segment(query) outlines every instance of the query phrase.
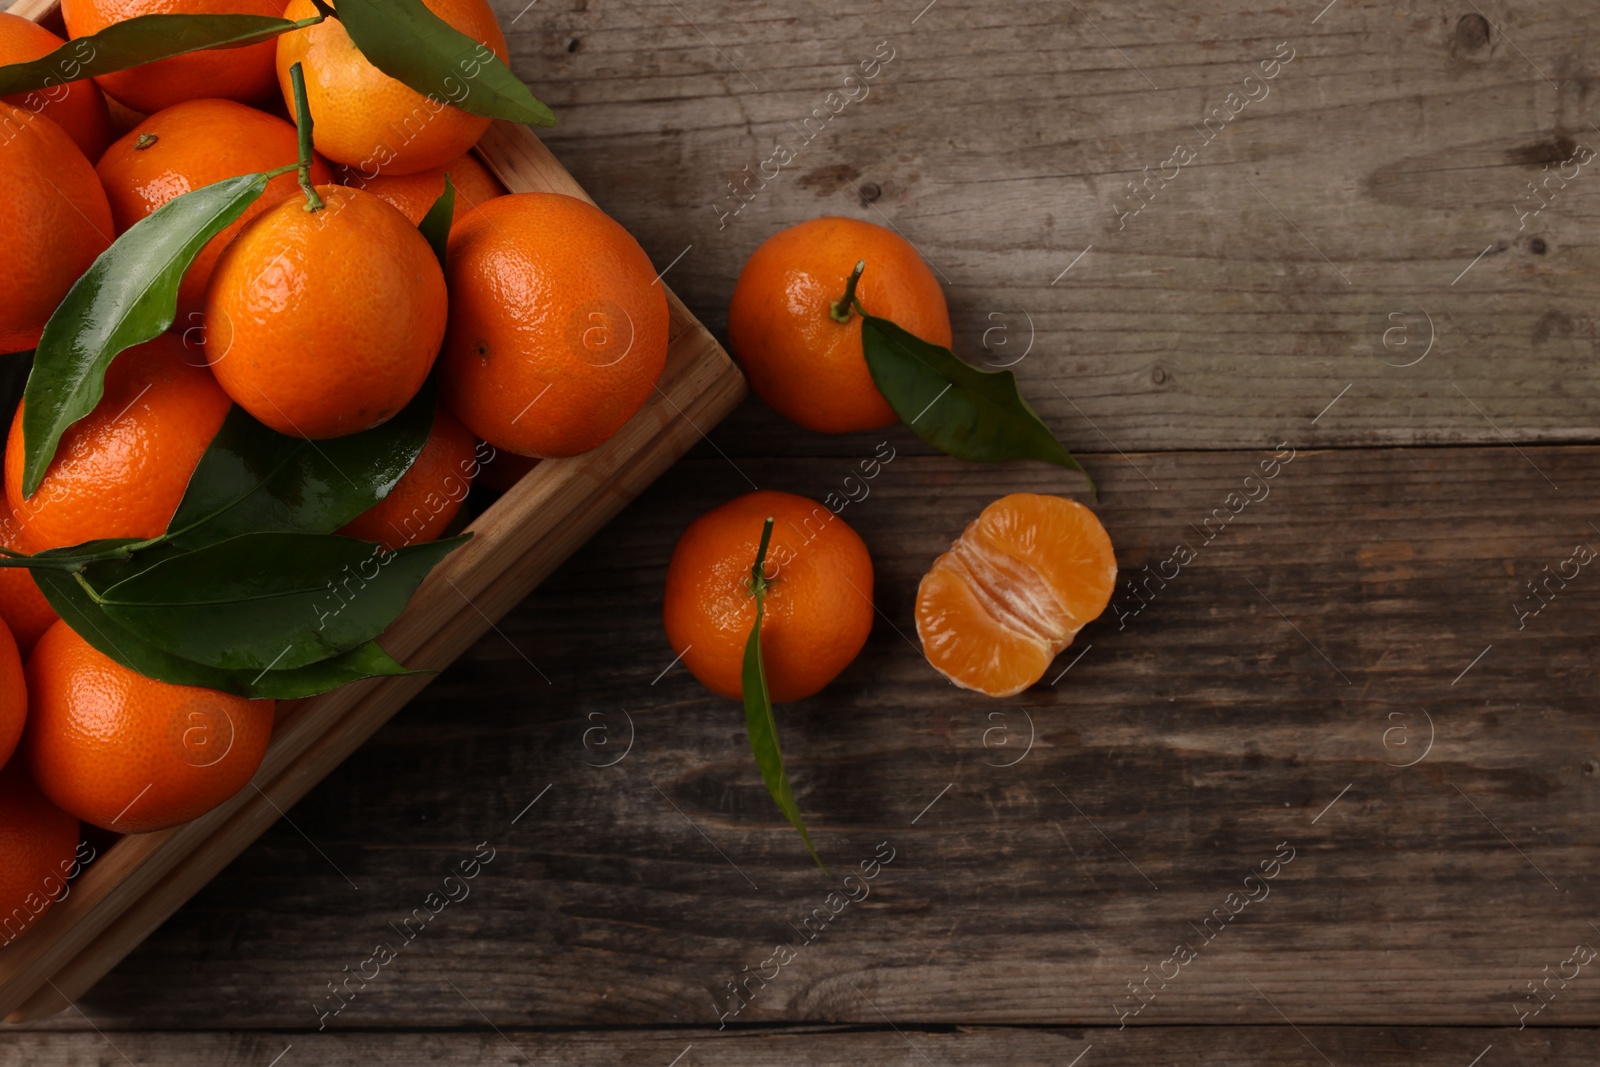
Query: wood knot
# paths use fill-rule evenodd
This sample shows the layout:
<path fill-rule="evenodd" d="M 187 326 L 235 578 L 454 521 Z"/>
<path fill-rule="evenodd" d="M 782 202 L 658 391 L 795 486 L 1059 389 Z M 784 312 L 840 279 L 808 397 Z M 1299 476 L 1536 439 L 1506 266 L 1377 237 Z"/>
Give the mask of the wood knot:
<path fill-rule="evenodd" d="M 1458 49 L 1463 52 L 1474 52 L 1480 50 L 1489 44 L 1491 28 L 1486 18 L 1480 13 L 1473 12 L 1463 15 L 1457 21 L 1455 31 L 1455 42 Z"/>

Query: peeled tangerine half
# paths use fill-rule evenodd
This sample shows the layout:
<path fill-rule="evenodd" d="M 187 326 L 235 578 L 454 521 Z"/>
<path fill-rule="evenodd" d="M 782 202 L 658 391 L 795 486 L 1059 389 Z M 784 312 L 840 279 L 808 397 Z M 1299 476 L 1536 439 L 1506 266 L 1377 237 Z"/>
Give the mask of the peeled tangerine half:
<path fill-rule="evenodd" d="M 924 653 L 930 663 L 956 685 L 996 697 L 1012 696 L 1036 683 L 1083 626 L 1101 614 L 1111 598 L 1117 571 L 1111 540 L 1093 512 L 1071 499 L 1026 493 L 1008 495 L 987 506 L 943 555 L 937 558 L 919 586 L 915 614 Z"/>

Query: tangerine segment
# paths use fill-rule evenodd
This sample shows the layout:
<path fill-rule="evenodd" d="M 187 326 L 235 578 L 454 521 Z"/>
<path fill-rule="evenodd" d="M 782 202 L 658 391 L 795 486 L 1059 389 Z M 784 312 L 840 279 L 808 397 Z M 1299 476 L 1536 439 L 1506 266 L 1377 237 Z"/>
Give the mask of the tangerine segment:
<path fill-rule="evenodd" d="M 737 498 L 701 516 L 682 534 L 669 564 L 664 597 L 664 625 L 674 652 L 705 687 L 722 696 L 741 700 L 744 649 L 755 621 L 756 608 L 749 582 L 766 517 L 775 520 L 763 574 L 768 581 L 760 642 L 771 702 L 784 703 L 815 695 L 851 663 L 865 643 L 873 623 L 873 569 L 861 537 L 827 508 L 812 500 L 789 493 L 760 490 Z"/>
<path fill-rule="evenodd" d="M 1069 645 L 1078 631 L 1104 611 L 1113 591 L 1117 570 L 1111 541 L 1094 513 L 1076 501 L 1054 496 L 1023 493 L 1006 496 L 989 505 L 934 563 L 920 584 L 915 609 L 917 629 L 928 661 L 957 686 L 999 697 L 1014 695 L 1039 681 L 1056 655 Z"/>

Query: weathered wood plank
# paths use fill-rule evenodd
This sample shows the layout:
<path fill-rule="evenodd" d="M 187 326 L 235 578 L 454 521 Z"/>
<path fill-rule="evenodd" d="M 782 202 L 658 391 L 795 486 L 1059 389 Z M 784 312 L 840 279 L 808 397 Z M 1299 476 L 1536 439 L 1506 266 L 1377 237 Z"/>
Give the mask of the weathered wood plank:
<path fill-rule="evenodd" d="M 660 583 L 673 540 L 693 516 L 755 483 L 824 496 L 851 468 L 813 461 L 726 460 L 706 448 L 678 466 L 323 784 L 101 984 L 82 1005 L 102 1028 L 471 1026 L 712 1024 L 733 1005 L 725 985 L 762 969 L 783 940 L 801 946 L 735 1021 L 941 1022 L 1116 1025 L 1146 972 L 1179 972 L 1132 1023 L 1301 1023 L 1516 1025 L 1520 992 L 1600 937 L 1594 928 L 1600 728 L 1593 715 L 1591 565 L 1520 629 L 1511 603 L 1586 539 L 1600 477 L 1600 448 L 1299 451 L 1209 543 L 1197 532 L 1269 453 L 1167 453 L 1093 458 L 1105 520 L 1129 577 L 1186 541 L 1198 555 L 1141 609 L 1126 590 L 1054 668 L 1085 652 L 1062 680 L 1000 703 L 952 690 L 921 661 L 908 615 L 918 577 L 973 513 L 1003 490 L 1060 491 L 1068 475 L 1028 466 L 974 472 L 950 460 L 897 456 L 844 513 L 874 551 L 881 618 L 860 660 L 820 697 L 780 709 L 783 737 L 801 805 L 836 878 L 819 876 L 754 775 L 737 706 L 707 696 L 673 659 L 659 627 Z M 896 853 L 861 900 L 806 940 L 796 929 L 882 841 Z M 406 941 L 403 923 L 483 841 L 495 851 L 461 899 Z M 1582 966 L 1533 1021 L 1565 1027 L 1600 1020 L 1600 983 Z M 1291 849 L 1261 901 L 1236 905 L 1247 875 Z M 327 987 L 365 969 L 343 1011 Z M 1206 917 L 1239 906 L 1239 917 L 1205 942 Z M 1198 947 L 1192 963 L 1167 963 L 1180 942 Z M 1438 736 L 1412 768 L 1425 742 L 1427 711 Z M 371 962 L 384 941 L 396 959 Z"/>
<path fill-rule="evenodd" d="M 1388 444 L 1594 440 L 1600 387 L 1589 373 L 1600 334 L 1594 309 L 1600 193 L 1593 166 L 1560 162 L 1600 144 L 1586 111 L 1600 11 L 1577 0 L 1476 5 L 1417 0 L 1399 6 L 1347 0 L 1268 5 L 1141 0 L 1068 6 L 1046 3 L 904 5 L 809 3 L 799 8 L 716 0 L 669 5 L 501 4 L 517 69 L 563 116 L 547 143 L 602 204 L 629 226 L 660 265 L 686 251 L 670 276 L 694 312 L 718 331 L 742 260 L 775 229 L 826 212 L 897 225 L 945 276 L 961 353 L 1016 369 L 1031 400 L 1076 450 L 1265 447 L 1279 419 L 1312 417 L 1348 386 L 1338 406 L 1305 435 L 1308 445 Z M 734 447 L 749 455 L 856 452 L 750 407 L 735 423 Z M 1294 57 L 1263 82 L 1259 64 L 1280 53 Z M 1239 113 L 1203 125 L 1236 91 Z M 893 59 L 861 78 L 880 41 Z M 758 171 L 781 141 L 794 159 Z M 1160 176 L 1180 143 L 1196 155 Z"/>
<path fill-rule="evenodd" d="M 1419 1062 L 1465 1065 L 1490 1048 L 1501 1063 L 1508 1054 L 1524 1065 L 1588 1065 L 1600 1054 L 1600 1038 L 1591 1030 L 1536 1030 L 1340 1027 L 1291 1029 L 1287 1027 L 1140 1027 L 1121 1032 L 1096 1030 L 925 1029 L 910 1024 L 897 1031 L 842 1031 L 823 1027 L 745 1031 L 676 1030 L 650 1033 L 430 1032 L 325 1035 L 299 1033 L 129 1032 L 16 1035 L 12 1047 L 22 1061 L 62 1067 L 96 1067 L 119 1060 L 118 1050 L 133 1063 L 159 1062 L 166 1067 L 259 1067 L 316 1064 L 320 1067 L 366 1067 L 370 1064 L 505 1067 L 527 1064 L 608 1067 L 618 1064 L 693 1067 L 721 1064 L 811 1067 L 873 1063 L 932 1063 L 947 1067 L 987 1067 L 1004 1062 L 1115 1067 L 1148 1067 L 1153 1063 L 1229 1064 L 1233 1067 L 1324 1067 L 1329 1062 L 1411 1066 Z"/>

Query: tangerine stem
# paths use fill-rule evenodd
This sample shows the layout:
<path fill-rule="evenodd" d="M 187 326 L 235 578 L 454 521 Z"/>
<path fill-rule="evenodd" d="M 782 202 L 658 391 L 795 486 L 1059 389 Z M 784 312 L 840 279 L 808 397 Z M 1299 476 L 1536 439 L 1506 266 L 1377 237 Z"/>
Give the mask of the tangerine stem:
<path fill-rule="evenodd" d="M 860 308 L 855 296 L 857 285 L 865 267 L 865 260 L 859 260 L 847 281 L 843 297 L 839 300 L 833 302 L 830 307 L 830 315 L 833 320 L 842 323 L 848 322 L 850 317 L 852 305 Z"/>
<path fill-rule="evenodd" d="M 756 557 L 751 572 L 751 591 L 758 599 L 758 611 L 759 609 L 759 598 L 766 592 L 768 581 L 764 575 L 764 563 L 767 553 L 774 524 L 774 517 L 768 516 L 765 521 Z"/>
<path fill-rule="evenodd" d="M 310 169 L 313 156 L 313 120 L 310 112 L 302 67 L 297 61 L 289 68 L 295 105 L 295 117 L 298 133 L 298 181 L 307 199 L 306 210 L 314 212 L 325 206 L 310 179 Z"/>

